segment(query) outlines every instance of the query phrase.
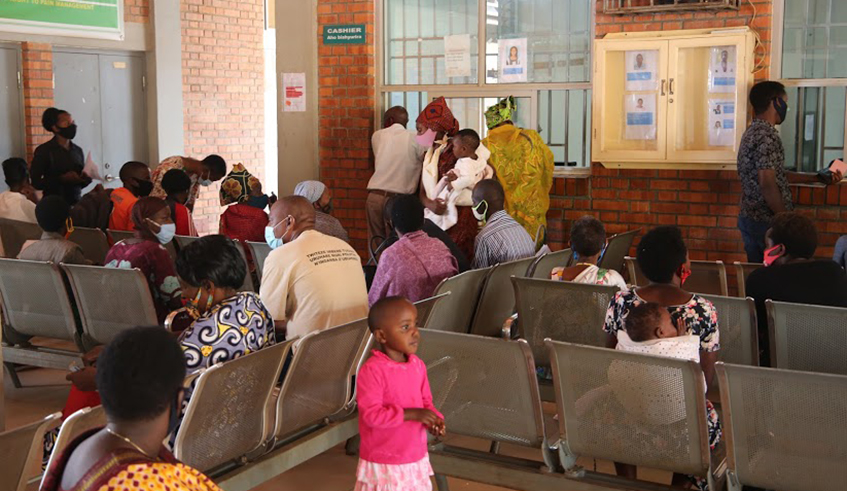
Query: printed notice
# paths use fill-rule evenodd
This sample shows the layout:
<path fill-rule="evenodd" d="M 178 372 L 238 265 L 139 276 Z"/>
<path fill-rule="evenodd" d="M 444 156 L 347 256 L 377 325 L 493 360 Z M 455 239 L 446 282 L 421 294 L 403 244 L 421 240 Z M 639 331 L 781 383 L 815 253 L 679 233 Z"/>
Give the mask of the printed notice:
<path fill-rule="evenodd" d="M 658 60 L 658 51 L 653 50 L 649 51 L 627 51 L 625 56 L 626 70 L 626 91 L 653 91 L 658 90 L 658 80 L 657 76 Z"/>
<path fill-rule="evenodd" d="M 528 67 L 527 38 L 519 38 L 515 39 L 499 39 L 499 83 L 510 83 L 525 82 L 528 80 L 527 67 Z"/>
<path fill-rule="evenodd" d="M 735 116 L 735 102 L 731 100 L 724 100 L 710 99 L 709 103 L 708 128 L 710 146 L 732 146 L 736 139 Z"/>
<path fill-rule="evenodd" d="M 283 112 L 306 112 L 305 86 L 305 73 L 282 73 Z"/>
<path fill-rule="evenodd" d="M 656 115 L 656 94 L 641 94 L 639 95 L 629 95 L 625 96 L 625 111 L 626 115 L 625 124 L 625 139 L 630 140 L 655 140 L 657 136 Z"/>
<path fill-rule="evenodd" d="M 447 77 L 468 77 L 471 75 L 470 38 L 470 34 L 462 34 L 458 35 L 444 36 L 445 54 L 445 68 Z"/>
<path fill-rule="evenodd" d="M 734 46 L 721 46 L 711 48 L 709 78 L 709 93 L 734 93 L 736 84 L 736 50 Z"/>

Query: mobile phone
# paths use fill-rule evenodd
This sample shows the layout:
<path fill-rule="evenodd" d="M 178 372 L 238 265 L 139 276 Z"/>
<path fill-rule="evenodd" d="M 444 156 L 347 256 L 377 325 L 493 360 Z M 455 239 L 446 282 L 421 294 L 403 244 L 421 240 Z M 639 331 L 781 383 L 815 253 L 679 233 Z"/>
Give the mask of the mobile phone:
<path fill-rule="evenodd" d="M 81 371 L 82 371 L 82 367 L 80 366 L 78 362 L 74 361 L 75 362 L 71 362 L 68 368 L 70 372 L 75 373 Z"/>

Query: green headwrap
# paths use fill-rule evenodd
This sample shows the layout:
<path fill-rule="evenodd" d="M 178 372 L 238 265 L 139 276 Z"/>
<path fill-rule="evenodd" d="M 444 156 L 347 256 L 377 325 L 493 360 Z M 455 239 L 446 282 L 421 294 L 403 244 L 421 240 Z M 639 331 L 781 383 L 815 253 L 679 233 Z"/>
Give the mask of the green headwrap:
<path fill-rule="evenodd" d="M 505 121 L 511 121 L 516 110 L 515 100 L 513 96 L 506 97 L 493 106 L 487 109 L 485 116 L 488 129 L 492 129 Z"/>

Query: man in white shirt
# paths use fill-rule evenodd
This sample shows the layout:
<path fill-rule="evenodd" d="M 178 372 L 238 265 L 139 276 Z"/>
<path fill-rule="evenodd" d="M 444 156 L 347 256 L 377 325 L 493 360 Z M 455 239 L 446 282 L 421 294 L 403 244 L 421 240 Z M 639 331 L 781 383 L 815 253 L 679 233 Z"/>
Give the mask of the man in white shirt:
<path fill-rule="evenodd" d="M 344 241 L 315 231 L 315 209 L 307 199 L 299 196 L 289 196 L 278 201 L 271 209 L 269 226 L 266 230 L 266 239 L 273 250 L 264 263 L 260 294 L 263 303 L 273 317 L 277 329 L 285 328 L 287 339 L 304 336 L 311 332 L 341 325 L 366 317 L 368 313 L 368 294 L 360 258 L 354 249 Z"/>
<path fill-rule="evenodd" d="M 395 195 L 416 194 L 421 176 L 423 157 L 427 149 L 416 142 L 414 133 L 405 130 L 409 118 L 406 109 L 400 106 L 395 106 L 386 111 L 384 118 L 384 129 L 375 132 L 372 138 L 372 145 L 375 158 L 375 171 L 368 185 L 369 192 L 366 207 L 370 242 L 375 237 L 387 238 L 392 230 L 384 211 L 386 201 Z"/>

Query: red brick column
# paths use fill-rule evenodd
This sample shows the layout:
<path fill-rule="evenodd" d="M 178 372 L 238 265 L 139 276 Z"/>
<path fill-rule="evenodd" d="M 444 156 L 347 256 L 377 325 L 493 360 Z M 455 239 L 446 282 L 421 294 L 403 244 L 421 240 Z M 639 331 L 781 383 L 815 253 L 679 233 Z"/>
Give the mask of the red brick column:
<path fill-rule="evenodd" d="M 53 85 L 52 50 L 51 45 L 37 43 L 25 42 L 21 44 L 22 54 L 22 72 L 24 100 L 25 130 L 27 153 L 27 160 L 31 161 L 34 150 L 40 144 L 49 140 L 52 136 L 44 130 L 41 123 L 41 118 L 44 110 L 53 105 L 54 96 Z"/>

